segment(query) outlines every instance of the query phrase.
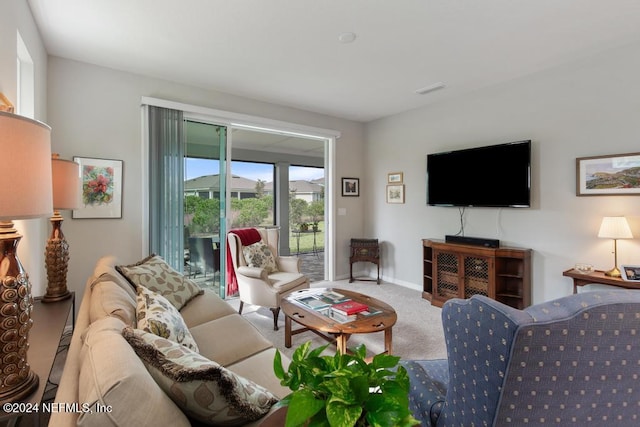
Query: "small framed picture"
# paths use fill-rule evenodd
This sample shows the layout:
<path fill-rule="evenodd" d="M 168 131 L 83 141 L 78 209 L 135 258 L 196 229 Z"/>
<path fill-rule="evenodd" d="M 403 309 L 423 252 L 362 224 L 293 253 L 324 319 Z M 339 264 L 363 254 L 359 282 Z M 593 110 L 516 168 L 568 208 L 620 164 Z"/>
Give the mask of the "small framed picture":
<path fill-rule="evenodd" d="M 640 266 L 622 265 L 621 268 L 622 278 L 627 281 L 629 281 L 640 282 Z"/>
<path fill-rule="evenodd" d="M 403 204 L 405 201 L 404 189 L 404 185 L 400 184 L 395 184 L 393 185 L 387 185 L 386 190 L 386 199 L 387 203 L 398 204 Z"/>
<path fill-rule="evenodd" d="M 360 192 L 359 183 L 359 178 L 342 178 L 342 197 L 358 197 Z"/>
<path fill-rule="evenodd" d="M 80 165 L 81 207 L 73 211 L 72 218 L 76 219 L 95 218 L 122 218 L 123 160 L 116 160 L 78 157 L 74 157 L 74 161 Z"/>
<path fill-rule="evenodd" d="M 640 182 L 638 179 L 637 171 L 640 166 L 640 153 L 622 154 L 576 158 L 576 196 L 628 195 L 640 195 Z"/>
<path fill-rule="evenodd" d="M 401 184 L 403 181 L 403 173 L 401 172 L 394 172 L 388 174 L 388 183 L 391 184 Z"/>

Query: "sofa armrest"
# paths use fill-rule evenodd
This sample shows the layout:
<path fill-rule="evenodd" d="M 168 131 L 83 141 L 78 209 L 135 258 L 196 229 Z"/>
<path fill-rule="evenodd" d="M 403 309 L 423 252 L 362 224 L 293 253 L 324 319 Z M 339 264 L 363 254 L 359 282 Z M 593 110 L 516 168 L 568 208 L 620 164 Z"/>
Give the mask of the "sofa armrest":
<path fill-rule="evenodd" d="M 300 273 L 301 259 L 295 256 L 278 256 L 276 261 L 278 266 L 279 270 L 285 272 Z"/>
<path fill-rule="evenodd" d="M 268 281 L 268 274 L 266 270 L 258 267 L 239 266 L 236 270 L 236 273 L 243 276 L 260 279 L 264 281 Z"/>

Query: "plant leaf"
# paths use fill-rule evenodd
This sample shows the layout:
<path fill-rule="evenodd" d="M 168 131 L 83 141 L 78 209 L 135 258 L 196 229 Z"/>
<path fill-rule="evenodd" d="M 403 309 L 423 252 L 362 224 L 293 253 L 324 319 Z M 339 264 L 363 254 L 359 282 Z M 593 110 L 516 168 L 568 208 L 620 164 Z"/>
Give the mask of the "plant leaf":
<path fill-rule="evenodd" d="M 292 357 L 292 361 L 298 362 L 304 360 L 307 355 L 309 347 L 311 343 L 310 341 L 307 341 L 296 349 L 293 354 Z"/>
<path fill-rule="evenodd" d="M 309 358 L 312 358 L 319 357 L 323 351 L 327 348 L 329 344 L 328 344 L 321 346 L 311 351 L 308 355 Z"/>
<path fill-rule="evenodd" d="M 327 419 L 332 427 L 349 427 L 354 426 L 360 417 L 361 417 L 363 408 L 359 405 L 354 404 L 350 405 L 344 403 L 340 401 L 330 401 L 327 402 L 326 411 Z"/>
<path fill-rule="evenodd" d="M 350 383 L 353 393 L 355 401 L 361 404 L 366 401 L 369 397 L 370 393 L 369 387 L 369 383 L 368 379 L 364 376 L 359 376 L 351 379 Z"/>
<path fill-rule="evenodd" d="M 308 427 L 330 427 L 330 425 L 327 419 L 326 413 L 323 409 L 323 411 L 320 411 L 315 415 L 311 418 L 305 426 Z"/>
<path fill-rule="evenodd" d="M 331 400 L 338 400 L 344 403 L 349 404 L 357 403 L 353 391 L 350 386 L 350 380 L 345 377 L 336 377 L 329 380 L 324 383 L 324 385 L 331 395 Z"/>
<path fill-rule="evenodd" d="M 365 359 L 366 357 L 367 350 L 365 344 L 359 344 L 353 351 L 355 356 L 361 359 Z"/>
<path fill-rule="evenodd" d="M 285 424 L 286 427 L 294 427 L 302 425 L 309 419 L 322 409 L 325 407 L 325 401 L 317 399 L 311 391 L 303 389 L 292 393 L 287 412 Z"/>
<path fill-rule="evenodd" d="M 285 373 L 284 369 L 282 365 L 282 360 L 280 352 L 276 349 L 276 352 L 274 358 L 274 363 L 273 367 L 274 371 L 275 374 L 278 379 L 283 380 L 285 379 Z"/>
<path fill-rule="evenodd" d="M 398 363 L 401 357 L 386 354 L 381 354 L 375 355 L 372 361 L 372 365 L 374 369 L 389 368 L 395 367 Z"/>

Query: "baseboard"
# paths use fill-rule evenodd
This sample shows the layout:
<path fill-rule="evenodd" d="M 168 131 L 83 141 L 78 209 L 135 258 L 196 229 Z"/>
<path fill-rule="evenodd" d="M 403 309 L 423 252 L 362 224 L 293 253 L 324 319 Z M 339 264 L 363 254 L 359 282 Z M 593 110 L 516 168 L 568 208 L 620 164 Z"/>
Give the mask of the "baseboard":
<path fill-rule="evenodd" d="M 389 283 L 405 287 L 419 292 L 423 291 L 422 287 L 418 284 L 413 283 L 400 280 L 396 278 L 390 278 L 382 274 L 380 278 L 382 282 Z M 369 275 L 367 271 L 357 272 L 359 273 L 354 272 L 354 277 L 363 277 L 375 280 L 376 276 Z M 335 281 L 342 280 L 349 280 L 350 276 L 346 273 L 345 275 L 337 276 Z"/>

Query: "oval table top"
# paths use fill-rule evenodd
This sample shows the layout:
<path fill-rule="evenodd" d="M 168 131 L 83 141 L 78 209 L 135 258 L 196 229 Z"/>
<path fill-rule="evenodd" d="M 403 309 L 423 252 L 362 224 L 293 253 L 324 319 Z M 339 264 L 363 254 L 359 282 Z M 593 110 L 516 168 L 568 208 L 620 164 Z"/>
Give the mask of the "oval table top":
<path fill-rule="evenodd" d="M 385 330 L 393 326 L 397 320 L 397 315 L 394 309 L 387 303 L 361 293 L 340 288 L 312 288 L 298 291 L 290 294 L 281 300 L 281 308 L 284 314 L 303 326 L 319 331 L 332 334 L 350 334 L 371 333 Z M 350 299 L 367 305 L 373 309 L 381 312 L 366 316 L 358 314 L 356 320 L 342 323 L 307 306 L 296 300 L 306 295 L 324 292 L 335 292 L 341 294 Z"/>

